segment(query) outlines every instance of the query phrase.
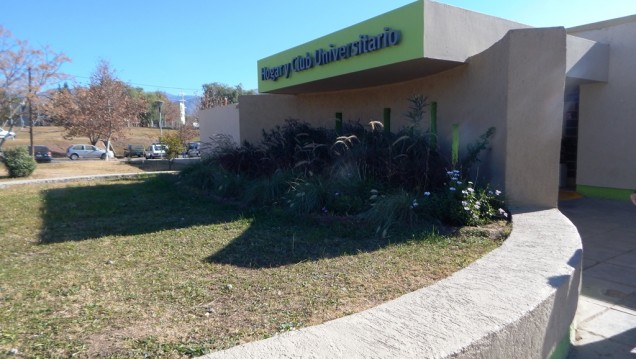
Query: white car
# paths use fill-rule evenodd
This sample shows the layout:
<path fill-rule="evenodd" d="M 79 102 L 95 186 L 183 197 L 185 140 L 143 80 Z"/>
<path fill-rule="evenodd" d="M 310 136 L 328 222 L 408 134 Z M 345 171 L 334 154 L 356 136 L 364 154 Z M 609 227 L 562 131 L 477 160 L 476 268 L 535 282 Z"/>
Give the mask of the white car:
<path fill-rule="evenodd" d="M 0 128 L 0 139 L 3 138 L 10 138 L 14 139 L 16 136 L 15 132 L 11 131 L 4 130 L 3 128 Z"/>
<path fill-rule="evenodd" d="M 153 143 L 145 150 L 144 155 L 146 159 L 151 159 L 162 158 L 166 156 L 166 154 L 167 146 L 162 144 L 157 143 Z"/>

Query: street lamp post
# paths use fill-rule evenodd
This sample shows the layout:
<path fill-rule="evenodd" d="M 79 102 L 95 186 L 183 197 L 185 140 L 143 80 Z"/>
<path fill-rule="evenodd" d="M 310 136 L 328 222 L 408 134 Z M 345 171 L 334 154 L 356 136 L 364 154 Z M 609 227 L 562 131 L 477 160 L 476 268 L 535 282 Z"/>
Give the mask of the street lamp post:
<path fill-rule="evenodd" d="M 163 101 L 159 100 L 158 100 L 154 102 L 157 105 L 159 113 L 159 118 L 160 136 L 160 141 L 163 137 L 162 130 L 162 122 L 161 111 L 163 103 Z"/>

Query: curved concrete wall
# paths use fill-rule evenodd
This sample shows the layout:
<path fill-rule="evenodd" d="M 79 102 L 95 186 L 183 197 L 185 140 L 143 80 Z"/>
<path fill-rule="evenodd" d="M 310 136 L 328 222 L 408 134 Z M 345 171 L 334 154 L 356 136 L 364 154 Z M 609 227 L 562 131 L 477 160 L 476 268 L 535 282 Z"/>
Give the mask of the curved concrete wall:
<path fill-rule="evenodd" d="M 507 241 L 500 247 L 463 270 L 444 280 L 366 311 L 307 328 L 207 355 L 203 358 L 480 358 L 547 358 L 553 355 L 560 342 L 567 336 L 575 314 L 581 280 L 582 252 L 580 237 L 572 223 L 556 209 L 522 212 L 514 214 L 514 229 Z"/>

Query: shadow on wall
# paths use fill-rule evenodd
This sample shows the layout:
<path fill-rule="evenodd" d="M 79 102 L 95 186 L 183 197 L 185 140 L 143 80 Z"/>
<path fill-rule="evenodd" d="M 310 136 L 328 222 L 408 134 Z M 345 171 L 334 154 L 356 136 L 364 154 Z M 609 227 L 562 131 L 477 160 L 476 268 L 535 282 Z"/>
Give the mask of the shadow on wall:
<path fill-rule="evenodd" d="M 574 269 L 574 278 L 570 275 L 565 275 L 553 276 L 548 278 L 548 284 L 556 290 L 555 297 L 551 302 L 553 306 L 563 308 L 569 308 L 568 312 L 554 308 L 549 311 L 550 317 L 545 330 L 541 358 L 564 358 L 568 353 L 570 344 L 569 325 L 574 317 L 576 310 L 580 290 L 583 253 L 583 249 L 577 249 L 571 256 L 567 264 Z M 552 346 L 555 334 L 561 337 L 561 341 L 556 343 L 556 347 Z M 565 323 L 567 323 L 564 327 L 560 328 Z"/>

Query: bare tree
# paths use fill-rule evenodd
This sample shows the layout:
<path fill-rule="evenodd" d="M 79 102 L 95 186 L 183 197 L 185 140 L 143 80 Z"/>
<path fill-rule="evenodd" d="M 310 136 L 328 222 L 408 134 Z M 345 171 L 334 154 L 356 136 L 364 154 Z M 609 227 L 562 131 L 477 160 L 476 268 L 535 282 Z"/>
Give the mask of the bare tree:
<path fill-rule="evenodd" d="M 109 150 L 111 141 L 123 135 L 130 122 L 135 121 L 138 115 L 143 112 L 146 105 L 140 98 L 131 96 L 128 86 L 117 78 L 106 61 L 101 61 L 93 74 L 88 88 L 77 87 L 73 90 L 60 90 L 54 94 L 48 108 L 49 113 L 62 119 L 63 124 L 67 132 L 67 137 L 87 137 L 92 144 L 96 144 L 101 139 Z"/>
<path fill-rule="evenodd" d="M 177 134 L 182 143 L 185 144 L 191 141 L 197 137 L 199 137 L 199 129 L 194 127 L 191 122 L 186 122 L 186 124 L 180 126 L 177 131 Z"/>
<path fill-rule="evenodd" d="M 179 105 L 177 102 L 171 101 L 165 93 L 158 92 L 158 96 L 159 100 L 163 102 L 161 111 L 162 115 L 162 122 L 164 127 L 169 127 L 165 124 L 171 124 L 168 126 L 172 128 L 176 127 L 175 125 L 178 121 L 180 116 Z"/>
<path fill-rule="evenodd" d="M 41 100 L 38 93 L 46 89 L 46 87 L 59 82 L 69 76 L 58 72 L 63 63 L 71 61 L 63 53 L 54 52 L 48 46 L 40 49 L 31 48 L 27 41 L 13 38 L 12 33 L 0 25 L 0 114 L 12 119 L 22 104 L 28 103 L 30 112 L 33 106 L 37 106 Z M 31 127 L 31 145 L 33 140 Z M 11 128 L 14 126 L 11 120 Z"/>

